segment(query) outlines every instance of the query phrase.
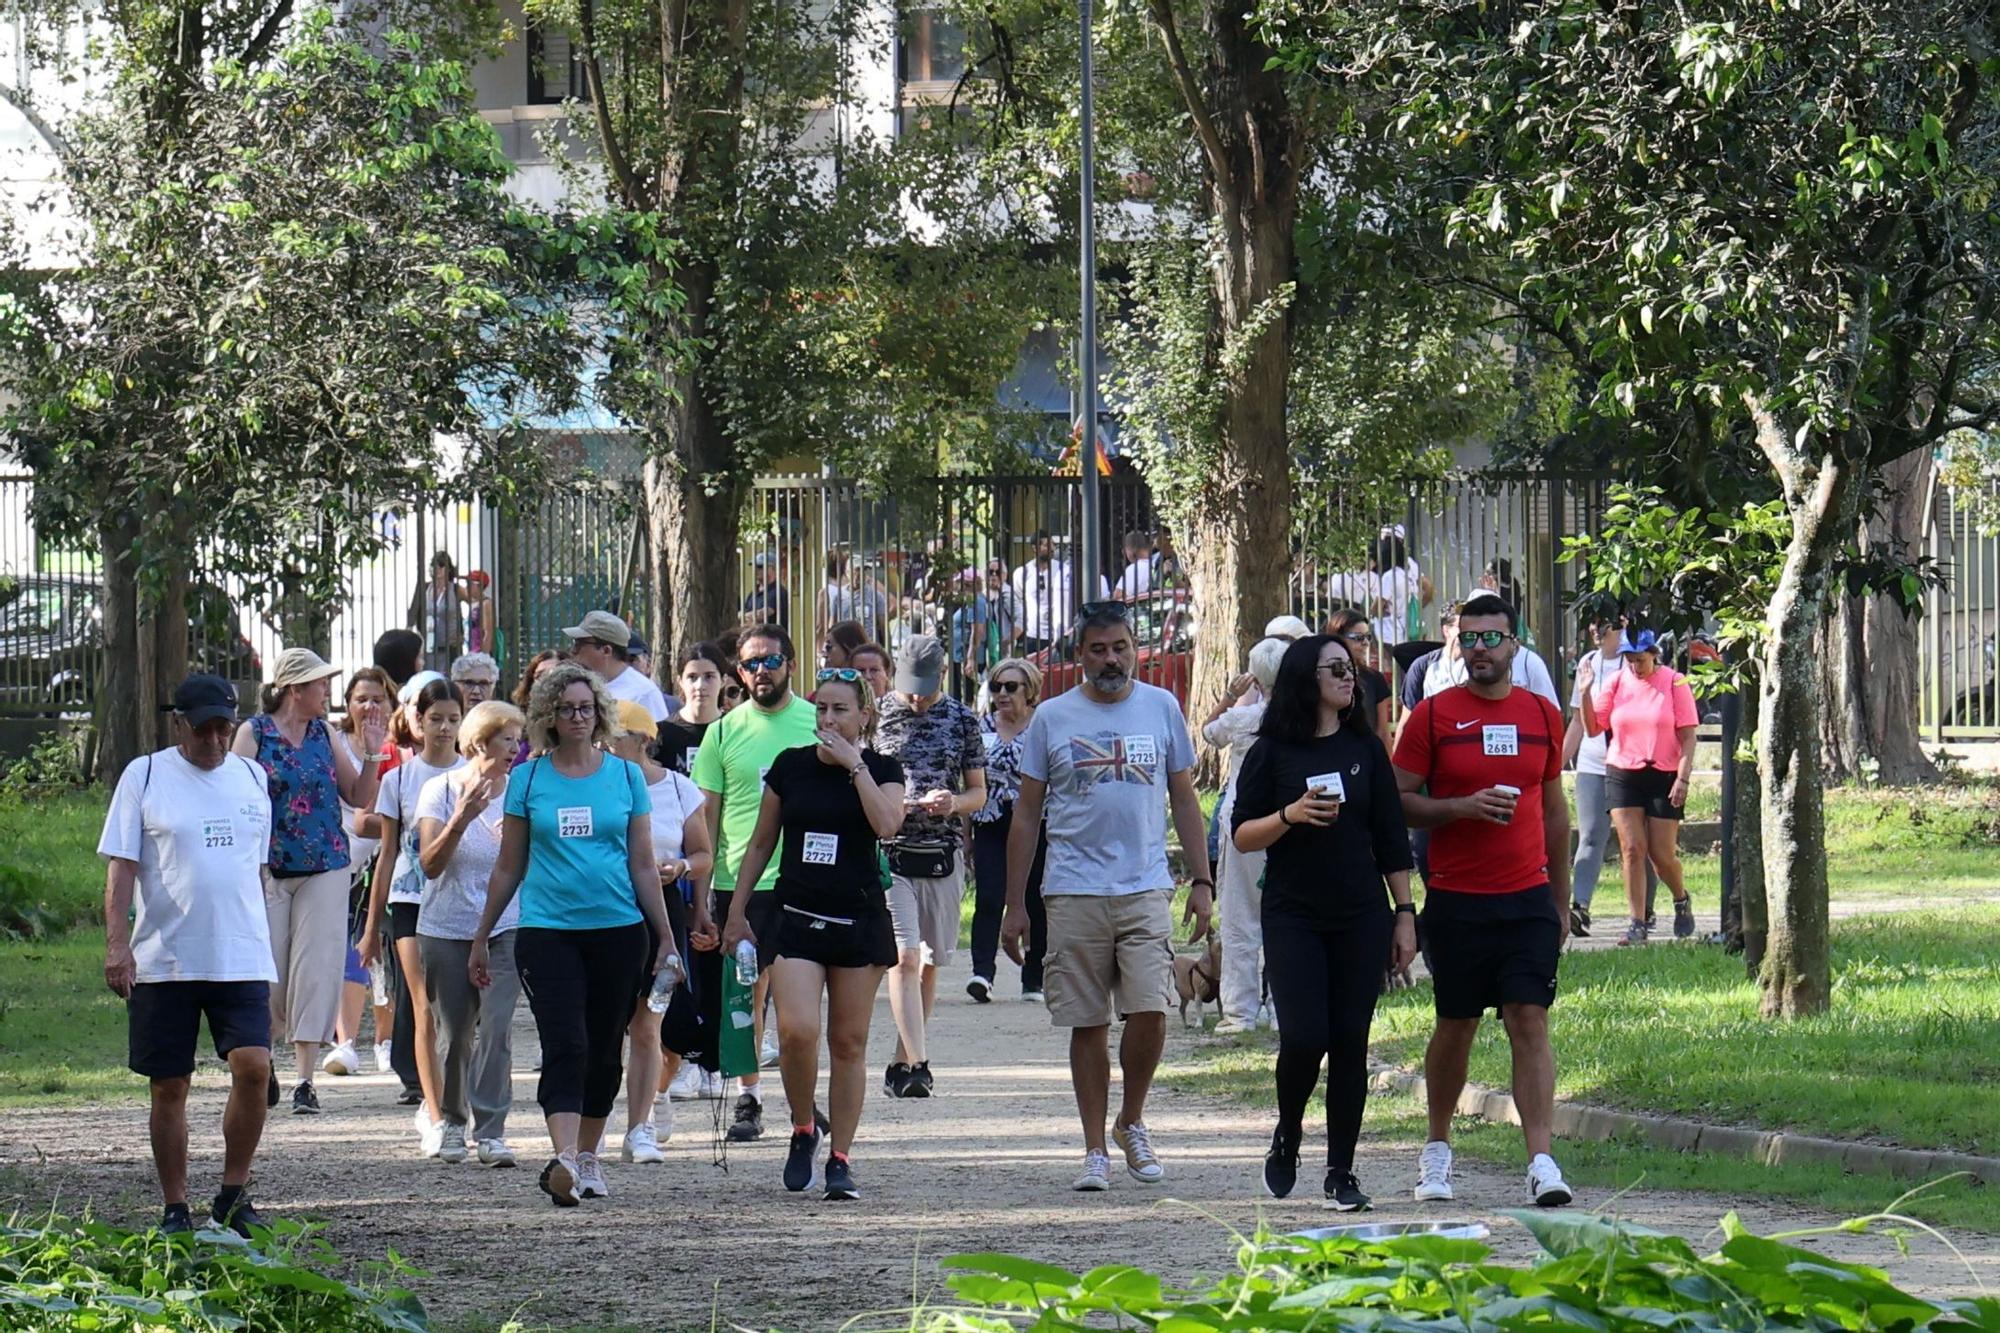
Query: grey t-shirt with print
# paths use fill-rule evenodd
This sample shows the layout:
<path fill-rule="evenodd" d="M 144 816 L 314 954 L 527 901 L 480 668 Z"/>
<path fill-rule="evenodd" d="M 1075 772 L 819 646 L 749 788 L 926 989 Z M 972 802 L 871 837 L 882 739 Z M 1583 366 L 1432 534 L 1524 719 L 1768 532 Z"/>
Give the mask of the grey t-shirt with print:
<path fill-rule="evenodd" d="M 1122 896 L 1173 887 L 1166 851 L 1167 778 L 1191 768 L 1195 756 L 1182 710 L 1170 692 L 1136 681 L 1127 697 L 1116 703 L 1100 703 L 1081 685 L 1040 706 L 1023 738 L 1020 773 L 1047 784 L 1044 814 L 1048 840 L 1043 896 Z"/>

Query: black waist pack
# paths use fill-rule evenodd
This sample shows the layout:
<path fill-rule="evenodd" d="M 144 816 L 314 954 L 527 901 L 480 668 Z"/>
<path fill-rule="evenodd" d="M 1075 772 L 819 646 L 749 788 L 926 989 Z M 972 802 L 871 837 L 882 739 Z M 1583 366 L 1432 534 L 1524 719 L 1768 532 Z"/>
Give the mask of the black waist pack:
<path fill-rule="evenodd" d="M 941 879 L 949 877 L 955 872 L 957 849 L 956 843 L 927 844 L 915 843 L 896 843 L 887 845 L 885 850 L 892 873 L 908 879 Z"/>

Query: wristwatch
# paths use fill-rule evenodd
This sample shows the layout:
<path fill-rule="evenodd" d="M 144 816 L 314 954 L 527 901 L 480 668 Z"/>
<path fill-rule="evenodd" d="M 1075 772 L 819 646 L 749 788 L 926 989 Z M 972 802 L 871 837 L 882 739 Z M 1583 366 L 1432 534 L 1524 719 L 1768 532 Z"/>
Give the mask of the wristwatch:
<path fill-rule="evenodd" d="M 1406 913 L 1415 916 L 1418 910 L 1413 902 L 1394 903 L 1394 912 L 1398 914 Z"/>
<path fill-rule="evenodd" d="M 1215 886 L 1213 880 L 1205 877 L 1203 878 L 1196 878 L 1189 881 L 1190 887 L 1199 886 L 1205 886 L 1213 890 Z"/>

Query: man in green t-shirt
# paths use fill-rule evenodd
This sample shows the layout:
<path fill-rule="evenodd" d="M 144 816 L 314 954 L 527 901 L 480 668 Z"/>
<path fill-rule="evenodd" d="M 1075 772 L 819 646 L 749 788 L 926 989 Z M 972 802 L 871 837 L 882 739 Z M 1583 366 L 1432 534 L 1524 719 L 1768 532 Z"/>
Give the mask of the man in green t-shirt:
<path fill-rule="evenodd" d="M 693 766 L 693 779 L 705 794 L 704 808 L 715 853 L 713 910 L 697 898 L 691 936 L 710 951 L 697 957 L 716 960 L 712 989 L 704 983 L 700 997 L 718 1036 L 721 1030 L 721 968 L 735 965 L 714 952 L 719 938 L 714 922 L 726 920 L 742 860 L 757 823 L 766 774 L 776 757 L 786 749 L 815 744 L 815 706 L 790 690 L 794 648 L 787 632 L 770 624 L 747 632 L 739 641 L 737 671 L 749 694 L 748 702 L 725 715 L 708 730 Z M 761 1047 L 769 949 L 777 935 L 775 885 L 780 857 L 775 854 L 756 885 L 747 918 L 760 946 L 759 977 L 753 1001 Z M 760 1077 L 754 1070 L 743 1074 L 728 1138 L 737 1141 L 757 1140 L 763 1135 Z"/>

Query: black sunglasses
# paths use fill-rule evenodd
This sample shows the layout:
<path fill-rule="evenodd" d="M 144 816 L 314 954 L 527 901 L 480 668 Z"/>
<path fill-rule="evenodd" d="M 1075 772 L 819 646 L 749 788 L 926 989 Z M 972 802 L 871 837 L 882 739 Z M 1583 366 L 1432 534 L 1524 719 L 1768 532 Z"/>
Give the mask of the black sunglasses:
<path fill-rule="evenodd" d="M 1011 694 L 1022 690 L 1024 686 L 1022 682 L 1014 680 L 998 680 L 990 682 L 990 688 L 993 692 Z"/>
<path fill-rule="evenodd" d="M 1351 663 L 1344 660 L 1337 660 L 1329 663 L 1318 664 L 1317 670 L 1326 673 L 1334 679 L 1344 679 L 1356 674 Z"/>
<path fill-rule="evenodd" d="M 763 656 L 743 659 L 738 664 L 744 670 L 754 672 L 760 670 L 775 673 L 786 665 L 787 659 L 782 653 L 774 653 Z"/>
<path fill-rule="evenodd" d="M 1129 606 L 1124 602 L 1114 600 L 1110 601 L 1096 601 L 1084 603 L 1080 609 L 1080 617 L 1087 618 L 1102 616 L 1111 616 L 1121 620 L 1129 620 Z"/>

